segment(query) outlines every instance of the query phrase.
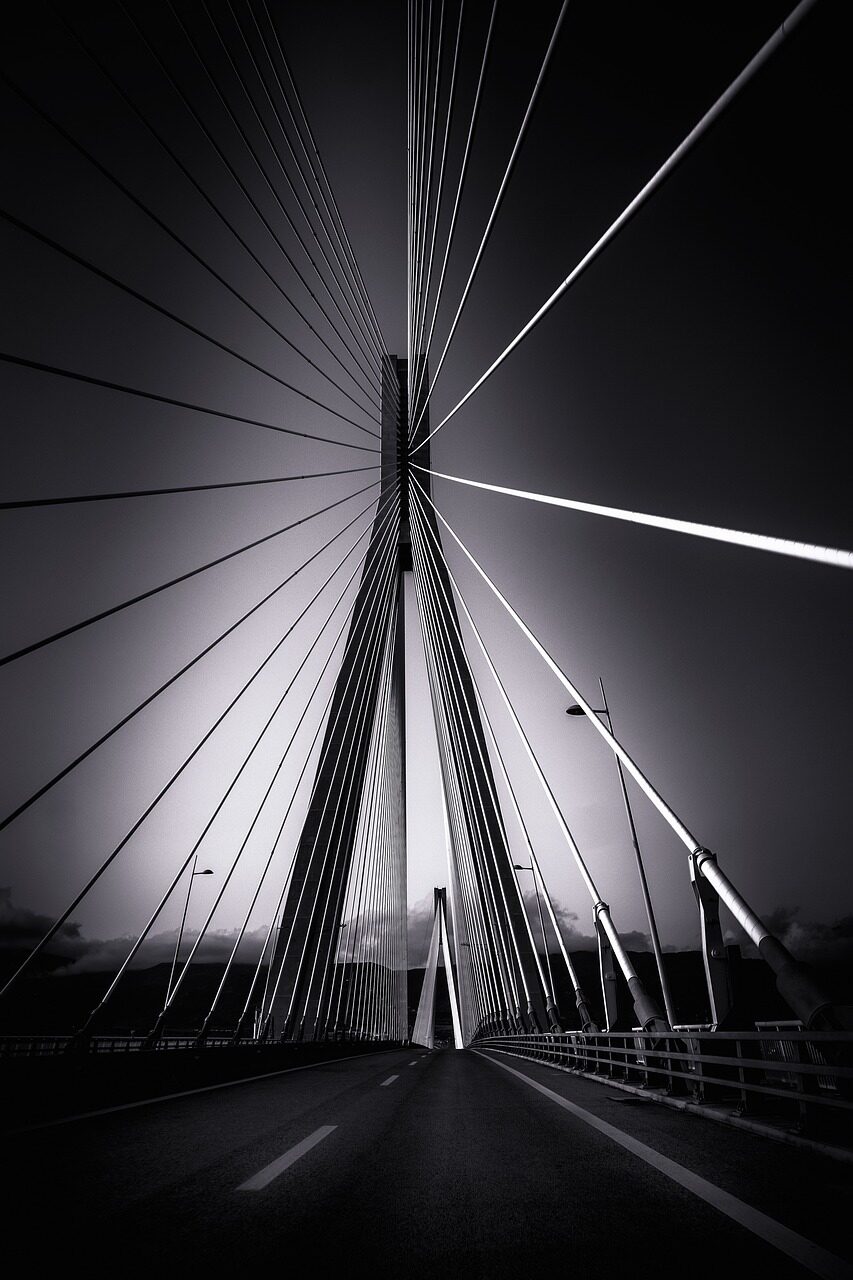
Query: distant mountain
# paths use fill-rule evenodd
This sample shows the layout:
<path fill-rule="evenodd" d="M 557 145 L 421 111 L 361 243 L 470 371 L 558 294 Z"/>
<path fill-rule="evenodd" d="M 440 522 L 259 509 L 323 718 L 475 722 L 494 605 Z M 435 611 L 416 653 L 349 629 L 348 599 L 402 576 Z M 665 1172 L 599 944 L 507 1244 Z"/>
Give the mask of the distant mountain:
<path fill-rule="evenodd" d="M 23 975 L 2 1002 L 0 1029 L 1 1034 L 65 1034 L 79 1027 L 102 998 L 113 976 L 109 973 L 85 972 L 62 975 L 70 960 L 60 955 L 45 955 L 33 972 Z M 147 969 L 131 969 L 125 974 L 95 1030 L 116 1035 L 150 1029 L 163 1005 L 170 965 L 160 964 Z M 761 960 L 742 958 L 737 948 L 731 950 L 736 999 L 732 1026 L 750 1029 L 756 1020 L 789 1019 L 793 1016 L 776 991 L 773 975 Z M 680 1023 L 700 1023 L 709 1020 L 701 954 L 697 950 L 666 953 L 665 962 Z M 193 964 L 178 994 L 166 1027 L 171 1031 L 193 1033 L 212 1000 L 223 971 L 222 963 Z M 211 1029 L 231 1030 L 242 1011 L 254 972 L 254 965 L 238 964 L 232 968 Z M 603 1015 L 597 955 L 588 951 L 577 951 L 572 957 L 594 1015 L 603 1022 Z M 561 955 L 550 957 L 556 986 L 557 1001 L 566 1026 L 577 1026 L 574 1001 Z M 436 1019 L 440 1034 L 451 1034 L 450 1006 L 443 970 L 438 971 Z M 650 952 L 630 952 L 631 960 L 651 992 L 660 998 L 654 959 Z M 424 969 L 411 969 L 407 977 L 410 1026 L 414 1020 L 423 980 Z M 620 1026 L 631 1027 L 634 1015 L 623 983 L 619 983 Z M 9 949 L 2 953 L 4 971 L 10 973 L 26 954 Z M 833 986 L 831 974 L 822 976 Z"/>

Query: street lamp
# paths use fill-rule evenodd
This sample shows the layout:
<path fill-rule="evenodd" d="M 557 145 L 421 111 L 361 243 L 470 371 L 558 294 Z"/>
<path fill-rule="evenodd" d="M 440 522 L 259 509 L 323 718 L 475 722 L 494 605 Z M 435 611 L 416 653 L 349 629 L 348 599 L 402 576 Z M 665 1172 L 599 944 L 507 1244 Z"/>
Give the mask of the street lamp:
<path fill-rule="evenodd" d="M 630 833 L 638 870 L 653 951 L 655 956 L 664 1003 L 670 1027 L 675 1027 L 675 1011 L 664 968 L 661 946 L 637 833 L 620 758 L 616 756 L 616 766 Z M 597 715 L 605 715 L 611 733 L 615 736 L 606 696 L 603 679 L 599 676 L 599 683 L 603 704 L 603 709 L 593 709 Z M 574 704 L 566 709 L 566 714 L 577 717 L 587 715 L 581 706 Z"/>
<path fill-rule="evenodd" d="M 341 990 L 342 990 L 346 974 L 347 956 L 347 948 L 349 944 L 349 934 L 345 943 L 341 935 L 343 930 L 353 922 L 351 920 L 347 920 L 340 923 L 338 927 L 338 954 L 343 953 L 342 957 L 343 967 L 341 981 Z"/>
<path fill-rule="evenodd" d="M 166 1000 L 167 1004 L 171 994 L 172 986 L 186 919 L 194 877 L 214 874 L 211 869 L 196 870 L 198 856 L 197 853 L 192 864 L 193 868 L 188 883 L 188 889 L 177 940 L 167 987 Z"/>
<path fill-rule="evenodd" d="M 541 903 L 535 860 L 530 866 L 519 864 L 513 864 L 514 869 L 532 872 L 537 910 L 543 942 L 550 991 L 548 997 L 547 1006 L 548 1014 L 552 1021 L 552 1029 L 560 1029 L 559 1014 L 556 1003 L 556 992 Z M 547 892 L 543 881 L 542 886 L 543 892 Z"/>

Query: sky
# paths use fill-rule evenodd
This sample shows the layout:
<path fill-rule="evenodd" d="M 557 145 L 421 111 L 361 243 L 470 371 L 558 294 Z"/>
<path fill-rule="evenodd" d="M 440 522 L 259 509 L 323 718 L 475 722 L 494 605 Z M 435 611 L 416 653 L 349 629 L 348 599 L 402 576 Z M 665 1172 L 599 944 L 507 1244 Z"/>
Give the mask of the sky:
<path fill-rule="evenodd" d="M 846 433 L 849 401 L 848 243 L 842 186 L 850 116 L 838 4 L 822 0 L 664 186 L 513 356 L 432 441 L 433 466 L 448 473 L 545 493 L 851 548 Z M 802 945 L 849 920 L 849 583 L 844 571 L 523 502 L 435 480 L 439 508 L 577 686 L 592 698 L 603 675 L 618 737 L 756 908 Z M 15 806 L 201 649 L 371 502 L 370 471 L 295 483 L 101 504 L 2 511 L 6 653 L 344 498 L 347 503 L 187 583 L 0 669 L 5 710 L 4 812 Z M 572 3 L 500 213 L 434 395 L 432 422 L 445 416 L 788 13 L 785 4 L 632 6 Z M 358 391 L 53 11 L 34 3 L 11 31 L 3 69 L 30 101 L 2 86 L 7 211 L 345 416 L 371 422 L 33 110 L 41 107 L 298 346 L 358 398 Z M 20 909 L 56 914 L 123 835 L 369 523 L 370 511 L 273 600 L 0 836 L 1 878 Z M 9 365 L 2 369 L 7 437 L 2 499 L 245 479 L 370 465 L 374 454 L 290 437 Z M 389 349 L 403 354 L 405 335 L 406 5 L 398 3 L 271 5 Z M 6 294 L 3 351 L 367 447 L 370 437 L 4 221 Z M 118 4 L 58 8 L 286 291 L 316 320 L 315 304 L 174 88 L 179 85 L 307 278 L 307 259 L 168 4 L 128 4 L 166 73 Z M 612 759 L 585 721 L 565 717 L 565 693 L 448 540 L 446 553 L 559 800 L 621 930 L 642 930 L 643 918 Z M 86 935 L 106 939 L 136 932 L 195 839 L 317 632 L 305 619 L 75 915 Z M 441 350 L 560 6 L 501 4 L 436 335 Z M 409 872 L 413 959 L 424 905 L 446 877 L 434 746 L 414 600 L 407 596 Z M 199 854 L 214 873 L 194 889 L 193 914 L 201 920 L 316 681 L 327 696 L 335 668 L 320 672 L 344 613 L 337 613 Z M 473 645 L 470 662 L 494 718 L 550 890 L 580 937 L 590 933 L 590 905 Z M 699 933 L 684 851 L 649 805 L 631 790 L 663 942 L 695 946 Z M 309 713 L 215 924 L 225 932 L 239 923 L 318 721 Z M 290 210 L 293 204 L 203 4 L 175 5 Z M 457 176 L 491 6 L 467 0 L 447 180 Z M 308 799 L 308 771 L 251 926 L 268 921 Z M 250 87 L 256 85 L 228 3 L 209 7 Z M 234 5 L 250 37 L 262 5 Z M 445 195 L 437 240 L 443 250 L 450 205 Z M 163 932 L 176 927 L 180 901 L 162 915 Z"/>

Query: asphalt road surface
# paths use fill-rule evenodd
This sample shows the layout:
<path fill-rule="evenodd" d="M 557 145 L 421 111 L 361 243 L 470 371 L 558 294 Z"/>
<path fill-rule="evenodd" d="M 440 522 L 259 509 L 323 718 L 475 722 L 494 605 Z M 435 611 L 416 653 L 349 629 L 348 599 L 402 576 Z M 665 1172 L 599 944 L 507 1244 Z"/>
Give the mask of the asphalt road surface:
<path fill-rule="evenodd" d="M 313 1275 L 522 1277 L 673 1277 L 739 1274 L 779 1278 L 813 1275 L 853 1277 L 853 1168 L 507 1055 L 414 1049 L 366 1056 L 13 1134 L 7 1139 L 4 1249 L 20 1248 L 18 1274 L 40 1274 L 57 1263 L 70 1273 L 149 1271 L 240 1274 L 259 1264 Z"/>

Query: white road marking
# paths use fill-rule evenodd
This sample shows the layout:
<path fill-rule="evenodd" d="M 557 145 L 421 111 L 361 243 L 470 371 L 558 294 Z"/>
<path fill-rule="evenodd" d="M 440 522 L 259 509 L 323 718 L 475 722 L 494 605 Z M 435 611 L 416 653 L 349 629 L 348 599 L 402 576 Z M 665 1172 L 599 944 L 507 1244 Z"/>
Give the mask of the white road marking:
<path fill-rule="evenodd" d="M 412 1066 L 417 1065 L 419 1060 L 415 1059 L 408 1063 L 407 1065 L 411 1067 Z"/>
<path fill-rule="evenodd" d="M 379 1087 L 387 1087 L 400 1077 L 396 1074 L 390 1076 L 385 1080 L 381 1083 Z"/>
<path fill-rule="evenodd" d="M 274 1077 L 368 1057 L 395 1050 L 379 1050 L 368 1053 L 349 1055 L 317 1062 L 222 1082 L 141 1100 L 62 1117 L 7 1131 L 7 1137 L 53 1127 L 173 1100 Z"/>
<path fill-rule="evenodd" d="M 324 1125 L 318 1129 L 236 1188 L 237 1191 L 258 1191 L 263 1189 L 277 1177 L 335 1130 L 336 1125 Z"/>
<path fill-rule="evenodd" d="M 853 1280 L 853 1268 L 845 1261 L 681 1165 L 627 1134 L 521 1072 L 494 1058 L 475 1050 L 477 1054 L 518 1078 L 581 1120 L 742 1226 L 803 1266 L 814 1274 L 827 1280 Z"/>

